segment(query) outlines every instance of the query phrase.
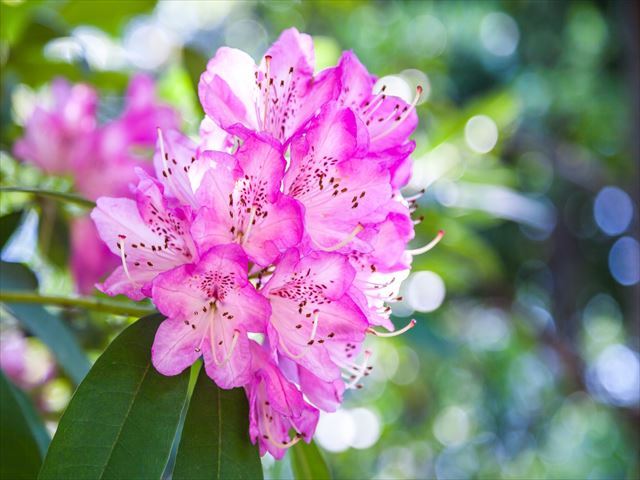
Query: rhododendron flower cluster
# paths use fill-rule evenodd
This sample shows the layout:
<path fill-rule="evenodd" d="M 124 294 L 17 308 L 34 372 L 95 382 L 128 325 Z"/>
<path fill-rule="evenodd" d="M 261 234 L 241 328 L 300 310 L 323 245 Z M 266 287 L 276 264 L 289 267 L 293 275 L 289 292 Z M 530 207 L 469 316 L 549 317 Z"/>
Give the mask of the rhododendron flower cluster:
<path fill-rule="evenodd" d="M 129 195 L 129 183 L 136 180 L 135 167 L 151 170 L 150 165 L 135 149 L 152 148 L 155 144 L 157 128 L 178 128 L 180 119 L 178 113 L 170 107 L 159 103 L 156 98 L 153 80 L 146 75 L 137 75 L 132 79 L 126 93 L 123 112 L 119 117 L 103 125 L 99 124 L 97 119 L 98 93 L 86 84 L 72 85 L 62 79 L 55 79 L 51 85 L 52 104 L 48 107 L 38 104 L 26 122 L 24 136 L 15 143 L 14 152 L 17 157 L 38 167 L 48 174 L 70 175 L 73 179 L 75 189 L 88 198 L 93 200 L 104 195 Z M 78 290 L 84 294 L 92 291 L 95 283 L 117 265 L 111 254 L 98 237 L 94 224 L 88 217 L 78 217 L 71 222 L 71 268 Z"/>
<path fill-rule="evenodd" d="M 136 301 L 149 296 L 166 319 L 157 331 L 152 350 L 153 366 L 164 375 L 178 375 L 202 356 L 207 374 L 222 388 L 244 387 L 250 403 L 250 437 L 265 452 L 281 459 L 287 448 L 301 439 L 310 442 L 321 410 L 336 411 L 346 389 L 358 388 L 372 367 L 363 343 L 367 334 L 390 336 L 374 326 L 393 331 L 389 303 L 397 300 L 399 284 L 408 274 L 413 253 L 405 249 L 415 233 L 410 204 L 398 191 L 408 180 L 413 142 L 408 139 L 418 122 L 414 104 L 374 90 L 375 80 L 351 52 L 344 53 L 337 65 L 315 75 L 312 38 L 291 29 L 285 31 L 258 64 L 241 50 L 220 48 L 201 77 L 198 94 L 205 112 L 199 144 L 175 131 L 159 131 L 153 177 L 141 170 L 133 199 L 100 197 L 92 216 L 103 240 L 122 263 L 99 287 L 109 295 L 125 294 Z"/>

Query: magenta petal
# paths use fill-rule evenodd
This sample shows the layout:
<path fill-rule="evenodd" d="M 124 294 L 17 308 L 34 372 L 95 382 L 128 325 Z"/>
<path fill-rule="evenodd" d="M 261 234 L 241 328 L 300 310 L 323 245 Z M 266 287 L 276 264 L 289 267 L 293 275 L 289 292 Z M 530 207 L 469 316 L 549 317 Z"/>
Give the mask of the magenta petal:
<path fill-rule="evenodd" d="M 319 378 L 308 370 L 300 366 L 298 372 L 301 391 L 308 397 L 311 402 L 321 409 L 328 412 L 335 412 L 342 402 L 345 386 L 344 382 L 340 379 L 331 381 L 324 381 Z"/>

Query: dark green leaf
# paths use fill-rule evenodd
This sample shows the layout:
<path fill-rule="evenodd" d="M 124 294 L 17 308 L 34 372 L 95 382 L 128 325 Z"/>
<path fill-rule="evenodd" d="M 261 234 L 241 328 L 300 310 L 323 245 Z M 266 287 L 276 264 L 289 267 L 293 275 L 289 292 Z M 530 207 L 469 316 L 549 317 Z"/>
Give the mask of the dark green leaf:
<path fill-rule="evenodd" d="M 187 72 L 192 84 L 194 92 L 198 92 L 198 86 L 201 74 L 206 68 L 207 62 L 207 58 L 205 57 L 199 52 L 193 48 L 185 47 L 182 53 L 183 65 Z M 195 108 L 200 111 L 197 113 L 203 113 L 199 102 L 195 102 Z"/>
<path fill-rule="evenodd" d="M 159 479 L 167 462 L 188 392 L 189 370 L 175 377 L 162 376 L 151 365 L 151 348 L 156 330 L 164 317 L 156 314 L 140 319 L 117 337 L 97 361 L 74 395 L 62 418 L 45 459 L 39 479 L 97 479 L 116 478 Z"/>
<path fill-rule="evenodd" d="M 90 364 L 85 354 L 78 344 L 70 328 L 57 316 L 50 313 L 40 305 L 23 303 L 12 303 L 6 305 L 7 310 L 20 321 L 29 332 L 37 337 L 51 349 L 59 364 L 76 384 L 80 382 L 89 370 Z M 0 290 L 9 291 L 23 291 L 28 290 L 37 291 L 38 283 L 34 274 L 26 267 L 20 264 L 0 262 Z"/>
<path fill-rule="evenodd" d="M 331 479 L 331 472 L 320 451 L 313 441 L 310 444 L 300 441 L 289 450 L 293 472 L 296 480 L 322 480 Z"/>
<path fill-rule="evenodd" d="M 226 479 L 246 479 L 257 480 L 263 477 L 257 447 L 250 443 L 248 419 L 248 403 L 243 389 L 223 390 L 217 387 L 202 368 L 190 403 L 180 444 L 173 476 L 173 480 Z"/>
<path fill-rule="evenodd" d="M 19 225 L 22 217 L 23 213 L 22 211 L 15 211 L 0 217 L 0 251 L 5 246 L 8 241 Z"/>
<path fill-rule="evenodd" d="M 7 379 L 0 370 L 0 479 L 32 479 L 36 477 L 49 442 L 49 436 L 28 398 Z"/>

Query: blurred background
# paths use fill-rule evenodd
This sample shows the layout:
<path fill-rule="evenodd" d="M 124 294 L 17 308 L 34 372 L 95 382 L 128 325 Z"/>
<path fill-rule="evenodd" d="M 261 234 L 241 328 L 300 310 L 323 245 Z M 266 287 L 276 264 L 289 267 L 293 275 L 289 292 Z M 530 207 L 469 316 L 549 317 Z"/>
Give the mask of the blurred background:
<path fill-rule="evenodd" d="M 640 370 L 639 341 L 640 292 L 639 197 L 639 78 L 638 5 L 632 1 L 333 2 L 79 1 L 35 1 L 1 0 L 1 184 L 71 189 L 69 179 L 49 177 L 11 157 L 12 146 L 47 83 L 57 76 L 93 84 L 101 94 L 99 118 L 107 122 L 121 109 L 125 87 L 132 74 L 142 70 L 156 77 L 160 97 L 181 111 L 185 131 L 196 134 L 202 114 L 194 87 L 208 60 L 222 44 L 242 48 L 258 59 L 283 28 L 293 26 L 314 36 L 318 69 L 334 64 L 342 49 L 353 49 L 370 71 L 383 78 L 393 93 L 410 99 L 417 83 L 426 88 L 420 103 L 414 173 L 407 194 L 427 189 L 419 202 L 418 246 L 443 228 L 447 235 L 436 249 L 415 259 L 414 272 L 403 286 L 404 300 L 393 308 L 398 327 L 415 317 L 419 325 L 401 338 L 371 340 L 375 368 L 364 389 L 350 394 L 340 412 L 322 417 L 316 437 L 337 478 L 475 478 L 630 479 L 639 477 Z M 42 293 L 72 293 L 65 222 L 77 212 L 62 207 L 55 223 L 47 222 L 46 207 L 26 195 L 2 193 L 0 207 L 7 242 L 1 254 L 4 260 L 25 262 L 37 273 Z M 1 324 L 3 369 L 8 370 L 18 356 L 24 363 L 18 383 L 35 401 L 52 431 L 73 390 L 71 382 L 55 365 L 46 347 L 19 327 L 5 311 Z M 94 359 L 128 320 L 107 315 L 53 308 L 47 310 L 69 324 Z M 264 459 L 269 478 L 290 478 L 290 464 Z M 48 228 L 49 241 L 42 242 L 38 226 Z"/>

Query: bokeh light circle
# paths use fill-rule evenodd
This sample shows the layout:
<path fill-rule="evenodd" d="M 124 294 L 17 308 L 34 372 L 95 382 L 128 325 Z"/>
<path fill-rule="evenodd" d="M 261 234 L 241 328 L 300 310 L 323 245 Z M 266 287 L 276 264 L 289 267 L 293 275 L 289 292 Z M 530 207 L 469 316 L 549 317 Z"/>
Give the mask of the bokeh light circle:
<path fill-rule="evenodd" d="M 640 282 L 640 245 L 636 239 L 626 236 L 617 240 L 611 249 L 609 255 L 609 268 L 613 277 L 619 283 L 625 286 L 630 286 Z"/>
<path fill-rule="evenodd" d="M 599 228 L 606 234 L 611 236 L 618 235 L 626 231 L 633 217 L 633 205 L 631 199 L 628 194 L 619 188 L 614 186 L 607 186 L 600 190 L 596 197 L 594 204 L 594 218 Z"/>
<path fill-rule="evenodd" d="M 478 115 L 469 119 L 465 126 L 465 140 L 469 147 L 476 152 L 481 153 L 489 153 L 495 146 L 498 139 L 498 131 L 496 123 L 489 117 L 485 115 Z"/>

